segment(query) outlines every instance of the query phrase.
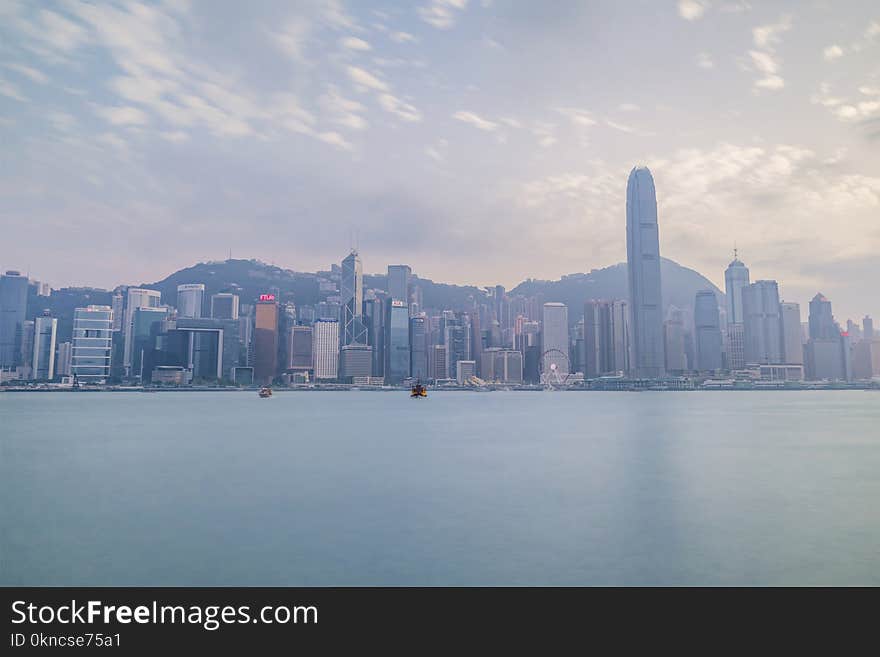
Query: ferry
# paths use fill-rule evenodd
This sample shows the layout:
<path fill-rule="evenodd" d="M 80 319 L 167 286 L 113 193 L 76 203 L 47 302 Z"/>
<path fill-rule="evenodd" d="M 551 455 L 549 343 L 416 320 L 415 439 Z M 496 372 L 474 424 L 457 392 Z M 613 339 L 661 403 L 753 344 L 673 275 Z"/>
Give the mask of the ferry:
<path fill-rule="evenodd" d="M 265 386 L 260 389 L 258 394 L 260 398 L 268 398 L 272 396 L 272 391 L 270 387 L 266 386 Z"/>
<path fill-rule="evenodd" d="M 419 381 L 411 387 L 411 391 L 410 398 L 427 398 L 427 389 Z"/>

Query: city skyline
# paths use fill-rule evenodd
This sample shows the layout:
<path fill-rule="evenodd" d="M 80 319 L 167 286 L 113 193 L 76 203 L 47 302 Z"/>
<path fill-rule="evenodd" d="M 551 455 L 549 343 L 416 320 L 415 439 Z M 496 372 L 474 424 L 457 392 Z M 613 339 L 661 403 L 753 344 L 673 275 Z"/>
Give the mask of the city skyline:
<path fill-rule="evenodd" d="M 778 279 L 784 297 L 805 303 L 819 290 L 833 299 L 839 316 L 880 315 L 875 281 L 880 245 L 880 162 L 875 155 L 880 115 L 880 14 L 872 4 L 748 6 L 734 1 L 645 3 L 623 15 L 617 3 L 557 3 L 553 14 L 517 2 L 420 2 L 412 6 L 310 0 L 293 6 L 271 3 L 247 10 L 238 5 L 45 4 L 3 4 L 4 65 L 0 70 L 0 130 L 7 145 L 0 177 L 0 268 L 20 270 L 57 287 L 68 283 L 109 288 L 152 280 L 195 261 L 252 256 L 301 271 L 313 271 L 336 259 L 341 245 L 356 231 L 366 271 L 381 271 L 386 263 L 409 262 L 426 278 L 460 284 L 511 286 L 528 277 L 548 279 L 626 261 L 621 223 L 623 180 L 634 162 L 650 166 L 658 187 L 661 254 L 700 272 L 723 290 L 723 271 L 736 244 L 754 279 Z M 233 43 L 232 55 L 215 43 Z"/>

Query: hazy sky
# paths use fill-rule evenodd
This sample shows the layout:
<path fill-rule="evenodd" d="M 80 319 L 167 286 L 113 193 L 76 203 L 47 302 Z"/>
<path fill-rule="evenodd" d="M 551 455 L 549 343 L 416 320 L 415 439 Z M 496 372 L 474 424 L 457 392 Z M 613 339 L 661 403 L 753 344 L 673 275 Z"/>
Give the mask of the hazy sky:
<path fill-rule="evenodd" d="M 113 285 L 155 280 L 199 260 L 253 257 L 298 270 L 315 270 L 343 258 L 355 232 L 366 272 L 381 272 L 389 262 L 409 262 L 417 274 L 446 282 L 513 285 L 526 277 L 552 278 L 625 260 L 625 178 L 634 164 L 648 164 L 657 180 L 662 254 L 702 272 L 720 285 L 735 242 L 755 278 L 776 278 L 784 298 L 805 304 L 819 289 L 832 300 L 838 319 L 880 313 L 880 10 L 878 2 L 589 1 L 419 0 L 411 3 L 322 0 L 266 2 L 0 2 L 0 267 L 21 269 L 52 284 Z"/>

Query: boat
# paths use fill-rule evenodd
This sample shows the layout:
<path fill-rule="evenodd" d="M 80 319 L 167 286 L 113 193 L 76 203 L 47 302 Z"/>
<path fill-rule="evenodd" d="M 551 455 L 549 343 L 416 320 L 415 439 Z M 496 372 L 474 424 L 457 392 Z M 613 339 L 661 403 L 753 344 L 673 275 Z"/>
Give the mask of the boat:
<path fill-rule="evenodd" d="M 419 381 L 411 387 L 411 391 L 410 398 L 427 398 L 427 389 Z"/>
<path fill-rule="evenodd" d="M 260 398 L 268 398 L 272 396 L 272 392 L 271 388 L 267 386 L 263 386 L 259 391 L 259 394 L 258 392 Z"/>

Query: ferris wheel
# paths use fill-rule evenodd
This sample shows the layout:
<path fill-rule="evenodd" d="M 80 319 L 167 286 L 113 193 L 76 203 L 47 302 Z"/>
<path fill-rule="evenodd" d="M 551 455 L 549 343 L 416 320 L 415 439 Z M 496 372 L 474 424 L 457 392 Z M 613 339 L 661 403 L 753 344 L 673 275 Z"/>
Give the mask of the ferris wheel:
<path fill-rule="evenodd" d="M 564 387 L 566 386 L 571 375 L 571 363 L 567 354 L 560 350 L 555 348 L 542 352 L 539 363 L 541 383 L 549 388 Z M 564 362 L 565 366 L 564 372 L 560 365 Z"/>

